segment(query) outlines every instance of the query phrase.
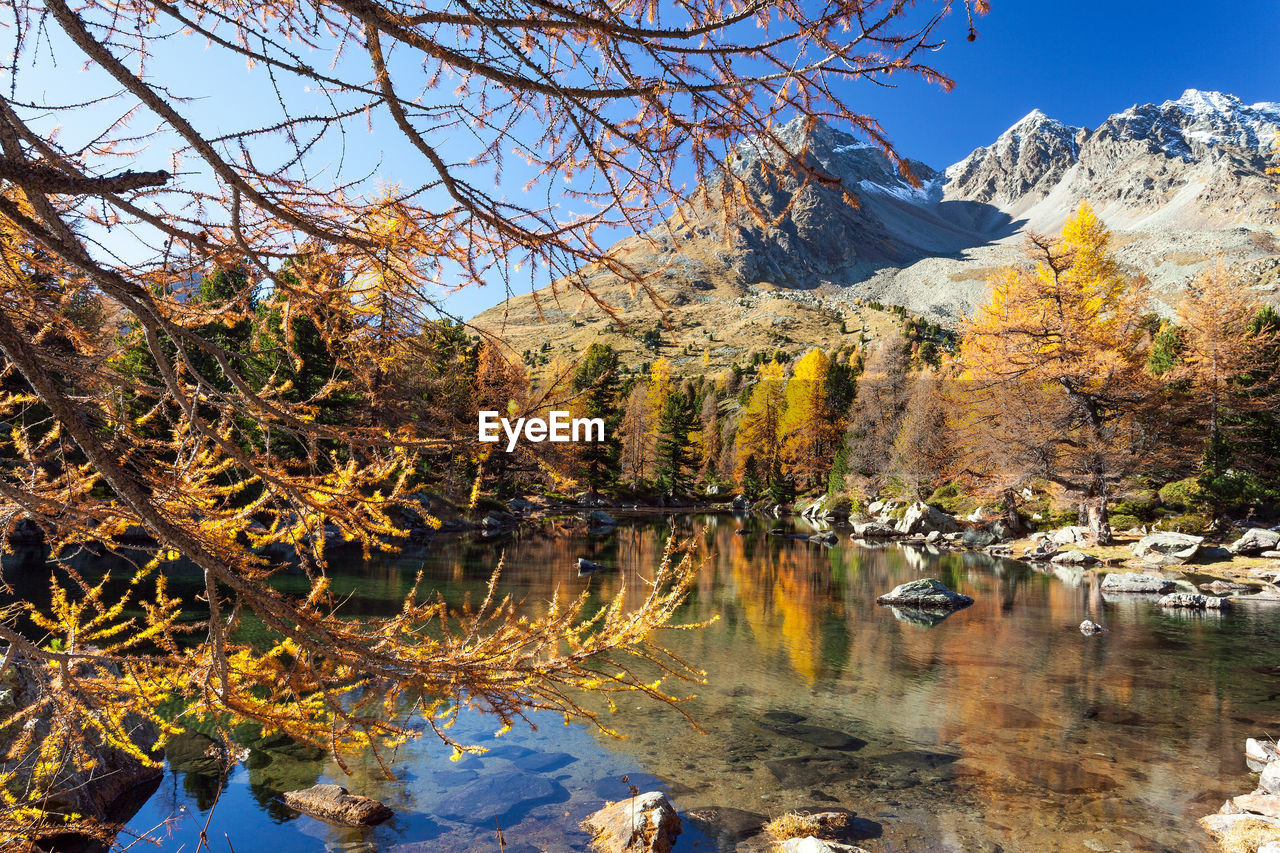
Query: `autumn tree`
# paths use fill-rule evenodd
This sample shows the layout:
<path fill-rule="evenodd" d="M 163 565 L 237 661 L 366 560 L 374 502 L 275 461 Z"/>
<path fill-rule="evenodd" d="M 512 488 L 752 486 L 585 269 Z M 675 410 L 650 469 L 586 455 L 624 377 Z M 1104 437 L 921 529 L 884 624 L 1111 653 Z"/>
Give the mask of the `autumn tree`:
<path fill-rule="evenodd" d="M 631 653 L 664 661 L 646 637 L 669 620 L 688 585 L 689 566 L 670 559 L 636 612 L 608 611 L 582 623 L 574 606 L 525 622 L 494 593 L 455 631 L 440 628 L 457 616 L 415 595 L 394 618 L 340 619 L 324 577 L 326 529 L 370 550 L 391 547 L 402 533 L 392 519 L 410 501 L 412 472 L 455 459 L 460 438 L 429 428 L 430 414 L 396 416 L 375 393 L 388 376 L 388 358 L 411 364 L 421 315 L 448 289 L 468 284 L 550 283 L 594 297 L 587 272 L 607 270 L 647 292 L 647 283 L 596 241 L 623 228 L 642 234 L 680 202 L 687 181 L 716 175 L 744 133 L 778 150 L 778 166 L 827 183 L 830 179 L 776 141 L 771 128 L 794 109 L 847 123 L 894 155 L 877 124 L 839 100 L 849 81 L 907 71 L 947 84 L 923 59 L 939 40 L 941 13 L 920 15 L 898 0 L 843 0 L 820 7 L 775 0 L 744 6 L 732 2 L 447 4 L 413 9 L 377 1 L 113 3 L 96 0 L 16 0 L 4 33 L 8 83 L 0 103 L 0 375 L 22 377 L 23 392 L 0 398 L 0 417 L 13 424 L 37 407 L 66 464 L 41 466 L 52 446 L 31 433 L 11 440 L 0 480 L 4 516 L 24 514 L 44 529 L 55 554 L 85 541 L 116 547 L 118 530 L 138 526 L 203 573 L 206 590 L 177 635 L 178 604 L 164 594 L 165 559 L 146 564 L 129 594 L 155 585 L 136 618 L 70 574 L 78 601 L 45 618 L 58 644 L 38 646 L 6 622 L 7 662 L 41 675 L 60 720 L 76 720 L 65 738 L 17 744 L 74 770 L 74 737 L 128 739 L 105 724 L 131 713 L 155 720 L 159 700 L 184 703 L 183 713 L 256 720 L 341 754 L 409 735 L 395 704 L 408 694 L 433 732 L 447 709 L 468 702 L 510 721 L 538 707 L 594 718 L 571 697 L 574 687 L 664 694 L 622 662 Z M 206 336 L 225 308 L 181 298 L 182 287 L 212 269 L 244 269 L 243 297 L 266 293 L 281 318 L 280 363 L 297 363 L 296 319 L 306 317 L 335 365 L 312 394 L 274 371 L 258 387 L 245 360 Z M 87 292 L 146 342 L 158 382 L 117 369 L 111 334 L 89 335 L 65 309 L 67 294 Z M 295 546 L 313 583 L 301 597 L 275 591 L 266 581 L 280 566 L 260 556 L 268 545 Z M 45 819 L 36 799 L 4 806 L 5 832 L 33 836 Z M 333 424 L 314 414 L 354 391 L 367 419 Z M 172 412 L 163 438 L 118 406 L 122 393 L 136 397 L 145 412 Z M 249 613 L 279 642 L 266 649 L 246 644 L 235 629 Z M 73 103 L 49 101 L 47 78 L 80 69 Z M 303 452 L 296 458 L 245 451 L 259 431 Z M 290 258 L 304 258 L 307 275 L 288 275 Z"/>
<path fill-rule="evenodd" d="M 807 488 L 824 481 L 844 428 L 842 411 L 838 409 L 840 401 L 833 395 L 830 380 L 834 363 L 820 349 L 814 348 L 797 361 L 785 388 L 785 407 L 779 426 L 782 436 L 782 452 L 785 472 Z"/>
<path fill-rule="evenodd" d="M 783 493 L 782 443 L 781 427 L 786 404 L 786 380 L 783 366 L 776 361 L 770 361 L 760 371 L 746 407 L 742 414 L 735 443 L 736 463 L 735 474 L 745 491 L 751 492 L 750 484 L 757 483 L 777 497 Z"/>
<path fill-rule="evenodd" d="M 1110 542 L 1106 504 L 1116 485 L 1152 456 L 1166 420 L 1157 386 L 1146 369 L 1148 337 L 1144 324 L 1148 295 L 1146 279 L 1126 273 L 1110 251 L 1110 234 L 1087 203 L 1083 203 L 1065 224 L 1060 238 L 1029 236 L 1028 251 L 1036 266 L 1005 268 L 990 280 L 991 298 L 964 327 L 961 357 L 969 432 L 986 433 L 987 439 L 961 440 L 961 465 L 974 476 L 1008 481 L 1036 477 L 1055 482 L 1079 497 L 1080 520 L 1098 543 Z"/>
<path fill-rule="evenodd" d="M 845 440 L 848 449 L 847 464 L 859 490 L 874 495 L 887 485 L 891 476 L 894 442 L 900 429 L 902 415 L 909 397 L 911 358 L 909 343 L 904 337 L 892 336 L 880 342 L 868 353 L 859 379 L 857 404 L 850 416 Z"/>
<path fill-rule="evenodd" d="M 1188 420 L 1201 437 L 1201 484 L 1216 514 L 1245 499 L 1259 473 L 1264 480 L 1272 472 L 1264 470 L 1275 449 L 1259 442 L 1280 403 L 1280 377 L 1276 376 L 1276 359 L 1280 352 L 1280 330 L 1266 321 L 1263 306 L 1236 273 L 1220 264 L 1201 274 L 1188 286 L 1177 312 L 1175 359 L 1163 376 L 1183 395 Z"/>
<path fill-rule="evenodd" d="M 650 472 L 653 456 L 653 439 L 654 433 L 651 423 L 647 384 L 637 381 L 627 395 L 619 426 L 621 441 L 621 476 L 633 489 L 637 489 L 643 484 Z"/>

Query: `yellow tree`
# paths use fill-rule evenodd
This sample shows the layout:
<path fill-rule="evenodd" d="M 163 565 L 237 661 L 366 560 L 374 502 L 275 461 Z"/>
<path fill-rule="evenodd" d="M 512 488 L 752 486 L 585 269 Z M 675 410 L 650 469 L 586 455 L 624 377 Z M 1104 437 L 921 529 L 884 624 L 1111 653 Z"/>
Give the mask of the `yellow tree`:
<path fill-rule="evenodd" d="M 1280 333 L 1272 323 L 1258 321 L 1264 317 L 1263 305 L 1237 273 L 1220 263 L 1198 276 L 1188 287 L 1179 305 L 1176 332 L 1176 362 L 1166 376 L 1185 396 L 1187 419 L 1202 438 L 1202 483 L 1220 511 L 1233 490 L 1232 465 L 1247 459 L 1251 435 L 1259 430 L 1254 415 L 1275 412 L 1280 395 L 1274 376 L 1276 355 L 1280 350 Z"/>
<path fill-rule="evenodd" d="M 1011 484 L 1039 476 L 1057 483 L 1079 497 L 1080 517 L 1098 543 L 1111 540 L 1106 511 L 1108 497 L 1115 485 L 1153 452 L 1161 420 L 1155 384 L 1145 368 L 1147 337 L 1143 322 L 1149 288 L 1144 278 L 1125 273 L 1109 250 L 1110 234 L 1086 202 L 1068 219 L 1058 240 L 1032 234 L 1027 245 L 1035 267 L 1005 268 L 990 280 L 991 298 L 964 327 L 961 354 L 967 400 L 966 432 L 979 434 L 962 442 L 961 466 L 966 472 L 1006 491 Z"/>
<path fill-rule="evenodd" d="M 819 348 L 813 348 L 797 361 L 785 389 L 785 407 L 779 426 L 782 437 L 782 455 L 784 472 L 810 488 L 821 480 L 829 467 L 831 456 L 843 429 L 838 415 L 830 410 L 828 384 L 831 361 Z"/>
<path fill-rule="evenodd" d="M 782 448 L 781 425 L 786 404 L 784 367 L 776 361 L 771 361 L 761 369 L 740 422 L 735 444 L 736 458 L 735 475 L 741 485 L 749 492 L 756 483 L 774 491 L 781 485 L 782 471 Z"/>

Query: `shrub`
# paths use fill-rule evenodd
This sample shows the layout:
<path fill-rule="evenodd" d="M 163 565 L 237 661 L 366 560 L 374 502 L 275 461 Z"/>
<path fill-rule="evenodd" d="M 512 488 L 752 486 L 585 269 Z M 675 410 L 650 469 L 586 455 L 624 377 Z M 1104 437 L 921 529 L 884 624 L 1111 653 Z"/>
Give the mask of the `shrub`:
<path fill-rule="evenodd" d="M 1199 513 L 1184 513 L 1163 518 L 1159 522 L 1160 529 L 1196 535 L 1206 534 L 1211 529 L 1212 519 L 1207 515 Z"/>
<path fill-rule="evenodd" d="M 1207 496 L 1197 478 L 1192 477 L 1169 483 L 1160 488 L 1158 495 L 1161 503 L 1173 509 L 1192 510 L 1204 507 Z"/>
<path fill-rule="evenodd" d="M 1121 513 L 1112 513 L 1109 517 L 1109 523 L 1113 529 L 1121 531 L 1142 526 L 1143 521 L 1137 517 L 1129 514 Z"/>
<path fill-rule="evenodd" d="M 1121 499 L 1112 505 L 1112 513 L 1119 515 L 1131 516 L 1147 523 L 1153 519 L 1159 502 L 1159 497 L 1155 491 L 1142 491 L 1127 494 Z"/>

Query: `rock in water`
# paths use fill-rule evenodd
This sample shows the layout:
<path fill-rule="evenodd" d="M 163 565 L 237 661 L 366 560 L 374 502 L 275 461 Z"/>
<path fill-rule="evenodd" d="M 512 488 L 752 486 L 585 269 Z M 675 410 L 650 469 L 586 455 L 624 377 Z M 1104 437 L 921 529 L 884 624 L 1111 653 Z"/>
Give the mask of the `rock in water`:
<path fill-rule="evenodd" d="M 1104 579 L 1100 590 L 1105 593 L 1156 594 L 1162 595 L 1176 589 L 1176 584 L 1172 581 L 1158 576 L 1136 573 L 1119 572 L 1108 574 Z"/>
<path fill-rule="evenodd" d="M 1097 623 L 1086 619 L 1080 624 L 1079 629 L 1082 634 L 1088 636 L 1098 635 L 1105 632 L 1105 628 Z"/>
<path fill-rule="evenodd" d="M 585 819 L 581 826 L 593 835 L 593 846 L 604 853 L 669 853 L 682 828 L 681 821 L 674 808 L 662 793 L 654 791 L 646 793 L 608 805 Z"/>
<path fill-rule="evenodd" d="M 1181 565 L 1193 559 L 1199 554 L 1204 538 L 1200 536 L 1170 532 L 1160 532 L 1146 536 L 1133 545 L 1134 554 L 1145 563 L 1152 565 Z"/>
<path fill-rule="evenodd" d="M 392 810 L 380 802 L 367 797 L 350 794 L 346 788 L 335 784 L 318 784 L 308 789 L 287 792 L 282 795 L 282 801 L 292 809 L 323 820 L 350 826 L 374 826 L 392 817 Z"/>
<path fill-rule="evenodd" d="M 852 538 L 891 538 L 899 535 L 898 531 L 891 525 L 878 522 L 854 523 Z"/>
<path fill-rule="evenodd" d="M 1232 553 L 1240 555 L 1257 555 L 1277 549 L 1280 545 L 1280 531 L 1274 531 L 1262 528 L 1252 528 L 1228 547 Z"/>
<path fill-rule="evenodd" d="M 601 564 L 579 557 L 577 563 L 579 577 L 589 574 L 605 570 L 607 567 Z"/>
<path fill-rule="evenodd" d="M 1231 609 L 1231 603 L 1228 599 L 1189 593 L 1172 593 L 1162 597 L 1158 603 L 1160 607 L 1200 610 L 1227 610 Z"/>
<path fill-rule="evenodd" d="M 836 545 L 838 541 L 838 537 L 836 533 L 832 531 L 826 531 L 809 535 L 808 541 L 830 547 Z"/>
<path fill-rule="evenodd" d="M 732 508 L 735 510 L 744 510 L 749 509 L 750 503 L 745 495 L 739 494 L 734 497 L 731 503 Z"/>
<path fill-rule="evenodd" d="M 956 610 L 970 606 L 974 601 L 971 597 L 952 591 L 935 578 L 925 578 L 902 584 L 896 587 L 890 592 L 877 598 L 877 604 L 895 606 L 923 610 Z"/>

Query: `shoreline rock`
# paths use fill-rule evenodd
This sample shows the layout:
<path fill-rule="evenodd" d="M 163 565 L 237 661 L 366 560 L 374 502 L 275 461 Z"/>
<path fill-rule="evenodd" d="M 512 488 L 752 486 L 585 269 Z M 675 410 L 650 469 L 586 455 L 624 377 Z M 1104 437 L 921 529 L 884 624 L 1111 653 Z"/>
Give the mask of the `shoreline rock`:
<path fill-rule="evenodd" d="M 580 825 L 593 836 L 593 847 L 605 853 L 669 853 L 682 830 L 681 818 L 662 792 L 652 791 L 610 804 L 587 817 Z"/>

